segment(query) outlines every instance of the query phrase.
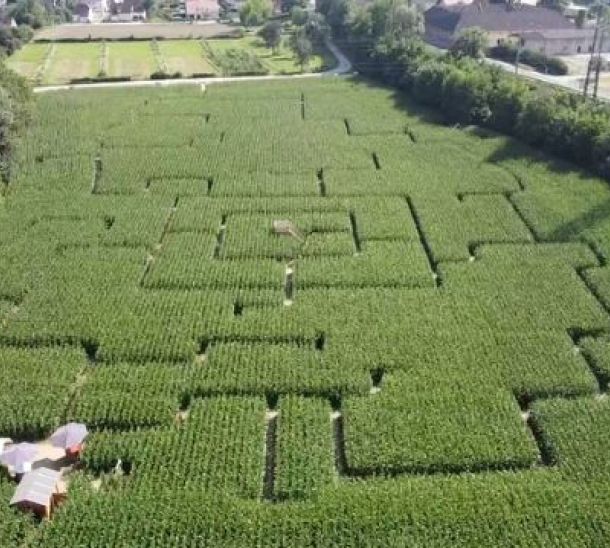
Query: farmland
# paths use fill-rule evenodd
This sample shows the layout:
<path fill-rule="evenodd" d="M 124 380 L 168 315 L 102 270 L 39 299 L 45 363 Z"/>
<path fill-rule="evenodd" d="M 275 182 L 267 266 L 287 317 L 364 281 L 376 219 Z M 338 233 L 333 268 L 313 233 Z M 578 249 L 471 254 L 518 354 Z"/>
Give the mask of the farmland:
<path fill-rule="evenodd" d="M 33 125 L 17 152 L 16 164 L 0 208 L 0 362 L 5 387 L 0 398 L 0 436 L 39 440 L 65 420 L 85 421 L 91 430 L 80 469 L 70 476 L 69 497 L 48 523 L 38 524 L 6 506 L 13 488 L 7 479 L 0 479 L 0 538 L 5 546 L 467 546 L 603 546 L 609 543 L 610 313 L 610 190 L 607 183 L 505 137 L 467 127 L 448 127 L 401 95 L 361 80 L 324 79 L 162 89 L 88 90 L 39 95 Z M 290 219 L 303 234 L 302 239 L 272 234 L 277 219 Z"/>
<path fill-rule="evenodd" d="M 97 41 L 55 43 L 36 42 L 25 46 L 8 59 L 7 64 L 35 84 L 44 85 L 66 84 L 102 77 L 132 80 L 148 80 L 155 72 L 183 77 L 202 76 L 228 76 L 246 74 L 293 74 L 302 72 L 285 37 L 278 51 L 272 53 L 257 36 L 248 35 L 244 37 L 203 40 L 155 40 Z M 309 72 L 322 71 L 335 65 L 335 58 L 324 48 L 317 48 L 305 68 Z"/>

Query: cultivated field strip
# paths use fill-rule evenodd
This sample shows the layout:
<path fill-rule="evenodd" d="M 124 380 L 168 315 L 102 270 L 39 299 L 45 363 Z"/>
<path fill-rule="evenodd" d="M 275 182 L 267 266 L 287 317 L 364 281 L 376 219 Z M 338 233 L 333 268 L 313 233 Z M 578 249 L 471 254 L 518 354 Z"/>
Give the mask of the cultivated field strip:
<path fill-rule="evenodd" d="M 610 190 L 605 183 L 498 135 L 482 135 L 471 128 L 447 128 L 391 92 L 360 81 L 318 81 L 227 86 L 89 92 L 40 96 L 35 121 L 18 159 L 0 214 L 0 364 L 6 389 L 0 397 L 0 436 L 37 440 L 64 420 L 86 421 L 92 433 L 65 505 L 44 529 L 3 510 L 0 536 L 6 545 L 116 544 L 181 546 L 194 537 L 209 545 L 306 546 L 387 546 L 606 545 L 607 506 L 600 502 L 608 480 L 610 349 Z M 273 220 L 290 220 L 299 228 L 300 238 L 278 236 L 272 232 Z M 11 493 L 2 479 L 0 492 L 7 500 Z"/>

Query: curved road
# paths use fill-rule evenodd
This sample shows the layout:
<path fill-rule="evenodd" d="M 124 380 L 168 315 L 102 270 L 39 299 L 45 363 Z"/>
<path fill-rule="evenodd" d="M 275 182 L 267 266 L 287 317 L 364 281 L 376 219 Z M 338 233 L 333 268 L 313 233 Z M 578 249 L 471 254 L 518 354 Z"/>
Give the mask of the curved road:
<path fill-rule="evenodd" d="M 87 89 L 114 88 L 143 87 L 165 87 L 175 85 L 202 84 L 209 84 L 254 81 L 281 80 L 308 78 L 319 78 L 344 75 L 350 73 L 352 65 L 348 58 L 330 41 L 326 41 L 326 45 L 338 61 L 337 66 L 324 72 L 289 75 L 279 75 L 227 77 L 189 78 L 184 79 L 150 80 L 115 82 L 103 82 L 87 84 L 75 84 L 34 87 L 34 93 L 42 93 L 56 91 Z"/>

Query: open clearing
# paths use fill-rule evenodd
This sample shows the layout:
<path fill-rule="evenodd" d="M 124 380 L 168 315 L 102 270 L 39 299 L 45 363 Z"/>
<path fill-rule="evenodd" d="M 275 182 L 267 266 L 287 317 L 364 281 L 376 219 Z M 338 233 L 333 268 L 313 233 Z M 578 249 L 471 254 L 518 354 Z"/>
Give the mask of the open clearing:
<path fill-rule="evenodd" d="M 359 80 L 319 80 L 142 89 L 76 91 L 39 95 L 35 122 L 19 151 L 13 178 L 0 205 L 0 360 L 4 388 L 0 397 L 0 437 L 43 439 L 61 422 L 84 421 L 91 431 L 80 468 L 71 475 L 68 500 L 42 528 L 7 506 L 14 486 L 0 478 L 0 544 L 4 546 L 236 546 L 605 546 L 609 545 L 610 399 L 606 397 L 610 375 L 610 189 L 606 183 L 503 137 L 467 128 L 448 128 L 395 93 Z M 303 238 L 275 235 L 274 221 L 291 221 Z"/>

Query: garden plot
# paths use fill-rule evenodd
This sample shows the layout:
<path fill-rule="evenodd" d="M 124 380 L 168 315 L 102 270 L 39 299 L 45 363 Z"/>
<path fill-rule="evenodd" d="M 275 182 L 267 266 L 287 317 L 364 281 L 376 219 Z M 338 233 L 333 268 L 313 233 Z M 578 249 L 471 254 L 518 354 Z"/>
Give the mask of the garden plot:
<path fill-rule="evenodd" d="M 101 44 L 86 43 L 84 44 L 62 44 L 61 47 L 56 47 L 50 59 L 49 65 L 43 75 L 43 83 L 48 84 L 68 83 L 75 79 L 90 78 L 96 77 L 101 69 L 100 64 Z"/>
<path fill-rule="evenodd" d="M 158 42 L 159 51 L 165 62 L 167 67 L 167 71 L 172 74 L 178 72 L 184 76 L 201 75 L 213 75 L 217 72 L 215 68 L 204 55 L 204 51 L 200 42 L 191 40 L 163 40 Z"/>
<path fill-rule="evenodd" d="M 149 42 L 114 42 L 108 44 L 108 57 L 107 61 L 108 71 L 108 76 L 115 77 L 129 77 L 134 80 L 139 80 L 148 79 L 150 75 L 159 69 Z"/>

